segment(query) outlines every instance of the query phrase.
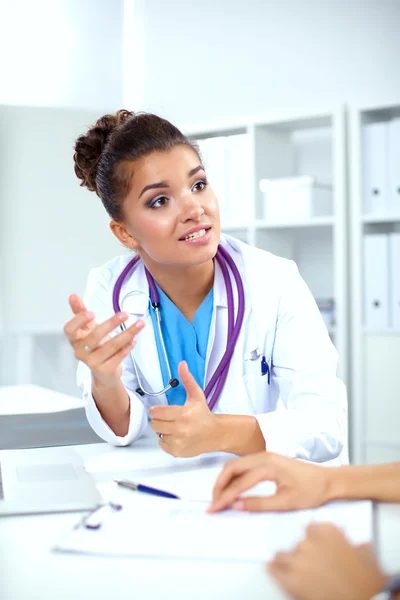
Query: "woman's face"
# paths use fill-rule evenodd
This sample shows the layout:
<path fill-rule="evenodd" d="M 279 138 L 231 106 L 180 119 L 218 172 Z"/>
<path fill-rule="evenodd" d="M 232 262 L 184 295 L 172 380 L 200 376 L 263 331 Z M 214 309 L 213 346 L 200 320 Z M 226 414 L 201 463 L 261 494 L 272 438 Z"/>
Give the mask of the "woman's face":
<path fill-rule="evenodd" d="M 134 247 L 146 262 L 146 257 L 156 263 L 173 266 L 184 266 L 199 265 L 206 262 L 215 256 L 220 237 L 220 223 L 217 199 L 207 181 L 205 172 L 195 151 L 188 146 L 178 145 L 167 151 L 154 152 L 134 162 L 131 189 L 123 204 L 124 226 L 127 233 L 130 247 Z M 115 234 L 119 237 L 112 225 Z"/>

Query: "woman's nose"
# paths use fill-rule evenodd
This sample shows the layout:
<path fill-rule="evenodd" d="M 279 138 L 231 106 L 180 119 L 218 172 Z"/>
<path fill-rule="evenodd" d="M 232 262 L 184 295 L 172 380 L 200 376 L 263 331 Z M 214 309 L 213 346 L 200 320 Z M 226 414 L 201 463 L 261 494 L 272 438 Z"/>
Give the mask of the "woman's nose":
<path fill-rule="evenodd" d="M 190 220 L 199 220 L 205 212 L 199 197 L 191 194 L 181 199 L 180 206 L 180 218 L 182 222 Z"/>

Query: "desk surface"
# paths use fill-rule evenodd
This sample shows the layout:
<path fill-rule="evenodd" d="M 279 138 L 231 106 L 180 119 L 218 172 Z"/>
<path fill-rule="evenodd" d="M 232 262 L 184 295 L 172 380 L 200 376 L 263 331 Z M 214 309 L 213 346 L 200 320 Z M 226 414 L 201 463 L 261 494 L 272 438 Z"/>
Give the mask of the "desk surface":
<path fill-rule="evenodd" d="M 80 515 L 71 514 L 16 517 L 0 519 L 0 586 L 2 600 L 101 600 L 133 598 L 144 599 L 205 600 L 242 600 L 247 597 L 253 600 L 279 600 L 285 597 L 265 572 L 263 565 L 222 562 L 127 558 L 111 558 L 54 553 L 50 549 L 78 520 Z M 112 448 L 106 444 L 98 444 L 75 447 L 96 480 L 101 492 L 107 497 L 113 477 L 133 469 L 157 468 L 155 459 L 161 462 L 160 467 L 164 469 L 167 462 L 173 459 L 158 451 L 154 444 L 154 438 L 144 438 L 132 447 L 124 448 Z M 383 565 L 390 570 L 399 569 L 400 505 L 379 505 L 377 509 L 378 546 Z M 131 492 L 121 489 L 123 495 Z"/>
<path fill-rule="evenodd" d="M 20 385 L 16 386 L 0 386 L 0 449 L 6 449 L 27 448 L 73 444 L 97 443 L 101 441 L 87 422 L 84 408 L 86 403 L 79 399 L 59 392 L 34 385 Z"/>

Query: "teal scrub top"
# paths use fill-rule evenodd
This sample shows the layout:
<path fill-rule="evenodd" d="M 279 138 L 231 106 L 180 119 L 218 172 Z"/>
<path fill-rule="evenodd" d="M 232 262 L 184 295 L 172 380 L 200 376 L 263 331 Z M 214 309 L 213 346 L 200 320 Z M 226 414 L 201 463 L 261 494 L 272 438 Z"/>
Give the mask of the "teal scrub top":
<path fill-rule="evenodd" d="M 185 360 L 191 373 L 200 387 L 204 390 L 206 354 L 214 302 L 213 287 L 196 312 L 191 323 L 161 289 L 156 285 L 159 296 L 161 319 L 161 327 L 172 376 L 180 381 L 178 375 L 178 366 L 181 361 Z M 154 330 L 158 354 L 158 359 L 160 363 L 164 387 L 168 384 L 168 376 L 158 332 L 157 322 L 154 310 L 150 303 L 150 313 Z M 186 398 L 186 392 L 181 382 L 178 386 L 167 391 L 166 395 L 169 405 L 184 405 Z"/>

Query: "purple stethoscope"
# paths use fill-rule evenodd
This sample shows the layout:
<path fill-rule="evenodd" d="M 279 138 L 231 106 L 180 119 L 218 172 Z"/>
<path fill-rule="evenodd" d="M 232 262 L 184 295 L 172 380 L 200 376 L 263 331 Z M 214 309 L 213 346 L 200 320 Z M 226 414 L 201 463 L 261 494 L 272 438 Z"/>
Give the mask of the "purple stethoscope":
<path fill-rule="evenodd" d="M 220 396 L 227 377 L 230 363 L 243 321 L 244 313 L 245 297 L 242 279 L 235 263 L 227 251 L 219 244 L 215 257 L 222 271 L 226 289 L 228 306 L 228 325 L 226 349 L 204 392 L 210 410 L 212 410 Z M 139 395 L 160 396 L 170 389 L 179 385 L 179 381 L 172 376 L 161 328 L 161 318 L 159 297 L 154 280 L 148 270 L 145 268 L 146 277 L 149 285 L 151 305 L 155 313 L 159 338 L 168 375 L 168 385 L 158 392 L 147 391 L 142 385 L 135 359 L 131 353 L 132 362 L 138 385 L 136 391 Z M 117 280 L 113 290 L 113 308 L 115 313 L 120 312 L 119 297 L 123 283 L 141 257 L 135 256 L 122 271 Z M 231 280 L 228 270 L 227 264 L 231 270 L 236 283 L 238 296 L 238 305 L 236 319 L 235 318 L 234 299 Z M 122 331 L 126 329 L 125 323 L 120 325 Z"/>

